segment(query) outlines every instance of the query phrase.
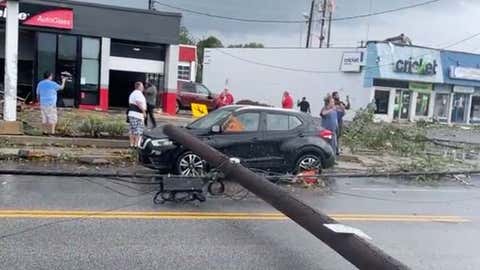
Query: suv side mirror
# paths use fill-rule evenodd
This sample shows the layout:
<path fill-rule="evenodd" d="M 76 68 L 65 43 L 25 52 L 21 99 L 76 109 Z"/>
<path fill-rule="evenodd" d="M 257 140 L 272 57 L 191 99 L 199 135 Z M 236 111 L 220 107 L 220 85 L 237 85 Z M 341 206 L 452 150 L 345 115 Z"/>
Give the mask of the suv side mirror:
<path fill-rule="evenodd" d="M 211 127 L 211 132 L 214 133 L 220 133 L 221 131 L 221 127 L 219 125 L 215 125 Z"/>

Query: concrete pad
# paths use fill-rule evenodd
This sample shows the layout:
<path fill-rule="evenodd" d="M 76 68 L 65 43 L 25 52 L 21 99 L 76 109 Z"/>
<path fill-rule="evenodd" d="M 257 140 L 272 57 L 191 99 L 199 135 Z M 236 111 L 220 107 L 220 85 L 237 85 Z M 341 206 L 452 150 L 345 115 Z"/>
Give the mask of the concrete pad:
<path fill-rule="evenodd" d="M 23 126 L 22 122 L 16 121 L 14 122 L 10 121 L 6 121 L 0 120 L 0 135 L 19 135 L 23 134 Z"/>
<path fill-rule="evenodd" d="M 36 136 L 25 136 L 5 135 L 0 137 L 0 141 L 5 142 L 10 145 L 17 145 L 40 146 L 66 146 L 85 147 L 108 148 L 128 148 L 129 144 L 128 140 L 101 139 L 87 138 L 78 138 L 58 137 Z"/>

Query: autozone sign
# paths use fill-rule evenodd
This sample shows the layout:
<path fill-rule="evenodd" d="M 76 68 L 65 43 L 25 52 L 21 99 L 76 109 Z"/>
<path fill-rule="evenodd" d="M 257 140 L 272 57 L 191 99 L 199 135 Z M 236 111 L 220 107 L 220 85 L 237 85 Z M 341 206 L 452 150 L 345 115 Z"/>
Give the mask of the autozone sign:
<path fill-rule="evenodd" d="M 62 8 L 29 4 L 20 4 L 20 10 L 18 17 L 21 23 L 21 25 L 39 27 L 44 27 L 60 29 L 71 30 L 73 29 L 74 17 L 74 13 L 72 9 L 66 8 Z M 0 19 L 6 19 L 8 11 L 6 7 L 4 2 L 0 2 Z"/>

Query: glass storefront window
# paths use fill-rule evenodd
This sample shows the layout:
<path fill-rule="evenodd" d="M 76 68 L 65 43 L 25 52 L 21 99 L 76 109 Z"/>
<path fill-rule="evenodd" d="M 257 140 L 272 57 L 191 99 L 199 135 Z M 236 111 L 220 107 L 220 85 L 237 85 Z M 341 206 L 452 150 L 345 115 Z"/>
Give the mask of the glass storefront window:
<path fill-rule="evenodd" d="M 466 111 L 469 101 L 468 103 L 469 98 L 469 94 L 457 93 L 454 94 L 453 102 L 453 106 L 452 110 L 451 121 L 455 123 L 462 123 L 466 122 Z"/>
<path fill-rule="evenodd" d="M 83 59 L 82 62 L 81 81 L 81 85 L 82 91 L 98 91 L 99 75 L 99 64 L 98 60 L 92 59 Z"/>
<path fill-rule="evenodd" d="M 83 38 L 82 41 L 82 58 L 97 59 L 99 58 L 100 48 L 100 40 L 97 38 Z"/>
<path fill-rule="evenodd" d="M 474 123 L 480 123 L 480 96 L 474 96 L 472 97 L 471 114 L 471 122 Z"/>
<path fill-rule="evenodd" d="M 83 37 L 82 40 L 82 47 L 81 76 L 80 80 L 81 94 L 81 104 L 88 105 L 97 105 L 99 100 L 100 76 L 100 39 L 96 38 L 91 38 Z"/>
<path fill-rule="evenodd" d="M 442 93 L 437 93 L 435 97 L 434 114 L 434 118 L 438 119 L 439 120 L 444 120 L 444 121 L 448 119 L 448 115 L 450 100 L 450 94 L 448 93 L 440 94 Z"/>
<path fill-rule="evenodd" d="M 178 68 L 178 79 L 183 80 L 190 80 L 190 75 L 191 73 L 190 66 L 179 65 Z"/>
<path fill-rule="evenodd" d="M 58 49 L 57 70 L 56 79 L 60 81 L 61 73 L 66 72 L 72 75 L 69 76 L 66 82 L 65 87 L 62 91 L 59 92 L 59 99 L 58 105 L 60 106 L 73 107 L 74 105 L 78 105 L 78 89 L 76 89 L 76 80 L 78 79 L 77 56 L 77 43 L 78 37 L 71 35 L 58 35 Z"/>
<path fill-rule="evenodd" d="M 55 74 L 56 70 L 55 68 L 56 64 L 57 39 L 56 34 L 44 33 L 38 33 L 38 43 L 37 47 L 38 53 L 37 51 L 38 72 L 37 76 L 38 80 L 42 80 L 45 72 L 49 71 Z"/>
<path fill-rule="evenodd" d="M 376 90 L 375 93 L 375 99 L 376 109 L 375 114 L 388 114 L 390 92 L 388 91 Z"/>
<path fill-rule="evenodd" d="M 401 120 L 409 119 L 408 118 L 410 114 L 410 107 L 412 92 L 408 90 L 405 90 L 397 89 L 396 92 L 394 108 L 394 119 Z"/>
<path fill-rule="evenodd" d="M 430 99 L 430 94 L 424 93 L 419 93 L 417 94 L 416 107 L 416 116 L 428 116 Z"/>
<path fill-rule="evenodd" d="M 77 52 L 77 37 L 75 36 L 63 35 L 58 35 L 58 59 L 61 60 L 67 60 L 74 61 L 76 60 Z"/>

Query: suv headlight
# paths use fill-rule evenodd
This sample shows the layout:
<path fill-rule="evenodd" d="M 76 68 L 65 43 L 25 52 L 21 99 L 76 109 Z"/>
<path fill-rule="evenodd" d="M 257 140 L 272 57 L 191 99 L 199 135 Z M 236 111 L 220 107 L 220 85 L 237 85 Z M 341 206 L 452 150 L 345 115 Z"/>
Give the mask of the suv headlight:
<path fill-rule="evenodd" d="M 152 146 L 156 147 L 167 146 L 173 145 L 173 141 L 172 141 L 168 139 L 160 139 L 156 140 L 151 140 L 151 142 Z"/>

